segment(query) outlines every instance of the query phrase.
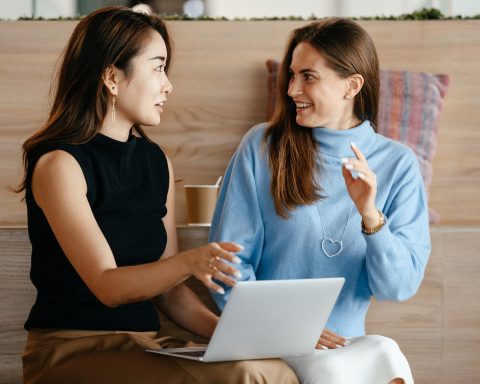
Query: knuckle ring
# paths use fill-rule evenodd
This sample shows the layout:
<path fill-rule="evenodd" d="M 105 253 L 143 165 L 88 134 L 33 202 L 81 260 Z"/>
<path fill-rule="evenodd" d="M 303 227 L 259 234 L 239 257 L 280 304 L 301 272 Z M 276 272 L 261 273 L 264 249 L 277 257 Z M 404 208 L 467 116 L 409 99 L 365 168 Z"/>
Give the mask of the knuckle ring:
<path fill-rule="evenodd" d="M 209 265 L 208 263 L 209 268 L 213 268 L 215 264 L 216 259 L 217 258 L 213 257 L 209 260 Z"/>
<path fill-rule="evenodd" d="M 216 265 L 216 261 L 220 259 L 219 257 L 213 256 L 210 260 L 208 265 L 210 269 L 218 270 Z"/>

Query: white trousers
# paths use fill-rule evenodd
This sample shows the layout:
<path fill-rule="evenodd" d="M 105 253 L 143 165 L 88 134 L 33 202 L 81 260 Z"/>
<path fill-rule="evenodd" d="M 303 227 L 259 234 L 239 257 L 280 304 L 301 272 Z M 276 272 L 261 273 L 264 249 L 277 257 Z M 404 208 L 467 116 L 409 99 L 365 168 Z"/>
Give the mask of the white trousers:
<path fill-rule="evenodd" d="M 377 335 L 368 335 L 349 339 L 352 344 L 337 349 L 325 350 L 316 350 L 308 356 L 287 358 L 283 359 L 295 372 L 301 384 L 386 384 L 397 377 L 403 379 L 405 384 L 414 384 L 409 364 L 406 358 L 395 341 L 389 338 Z"/>

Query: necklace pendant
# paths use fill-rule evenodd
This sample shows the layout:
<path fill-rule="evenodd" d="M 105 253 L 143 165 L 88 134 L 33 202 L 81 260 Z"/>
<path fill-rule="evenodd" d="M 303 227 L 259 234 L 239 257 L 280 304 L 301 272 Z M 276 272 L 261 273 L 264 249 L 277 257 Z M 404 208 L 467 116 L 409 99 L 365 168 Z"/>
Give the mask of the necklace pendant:
<path fill-rule="evenodd" d="M 331 238 L 327 237 L 326 237 L 322 240 L 321 245 L 322 249 L 325 255 L 330 258 L 336 256 L 342 252 L 343 246 L 342 240 L 335 240 Z"/>

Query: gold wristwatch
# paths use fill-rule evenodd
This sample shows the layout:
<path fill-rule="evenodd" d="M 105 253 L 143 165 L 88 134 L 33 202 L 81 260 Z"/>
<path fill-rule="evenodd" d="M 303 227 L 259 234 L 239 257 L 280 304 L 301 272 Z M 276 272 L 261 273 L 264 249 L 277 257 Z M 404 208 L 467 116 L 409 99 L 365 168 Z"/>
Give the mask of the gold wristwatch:
<path fill-rule="evenodd" d="M 383 214 L 380 210 L 378 210 L 379 218 L 379 225 L 378 223 L 375 227 L 369 228 L 364 225 L 363 220 L 362 220 L 361 224 L 362 228 L 362 232 L 367 235 L 369 235 L 373 234 L 377 232 L 384 226 L 385 222 L 385 218 Z"/>

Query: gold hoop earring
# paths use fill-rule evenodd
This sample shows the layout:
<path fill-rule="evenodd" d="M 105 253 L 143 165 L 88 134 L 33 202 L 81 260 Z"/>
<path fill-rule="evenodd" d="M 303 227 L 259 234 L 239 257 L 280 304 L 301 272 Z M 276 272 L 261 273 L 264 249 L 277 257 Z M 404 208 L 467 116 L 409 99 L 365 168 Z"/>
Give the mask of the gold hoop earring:
<path fill-rule="evenodd" d="M 116 118 L 116 111 L 115 106 L 116 100 L 116 96 L 113 96 L 112 99 L 112 107 L 111 124 L 113 128 L 115 126 Z"/>

